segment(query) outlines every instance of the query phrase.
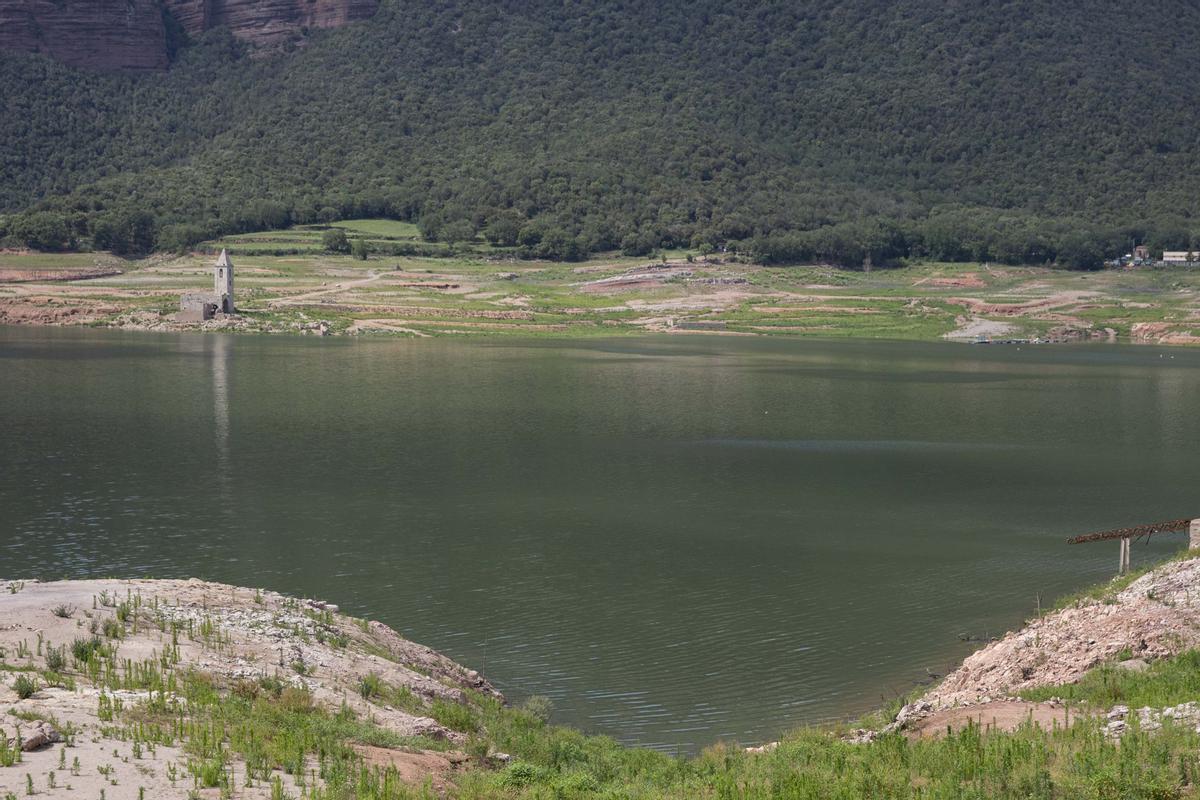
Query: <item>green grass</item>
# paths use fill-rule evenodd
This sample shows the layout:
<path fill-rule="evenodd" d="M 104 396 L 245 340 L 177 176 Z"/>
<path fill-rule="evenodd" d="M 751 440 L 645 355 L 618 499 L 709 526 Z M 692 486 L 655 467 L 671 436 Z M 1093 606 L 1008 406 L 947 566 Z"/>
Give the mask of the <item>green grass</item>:
<path fill-rule="evenodd" d="M 1055 697 L 1076 702 L 1084 701 L 1093 706 L 1104 709 L 1116 704 L 1123 704 L 1134 708 L 1148 706 L 1158 708 L 1175 705 L 1185 702 L 1200 700 L 1200 650 L 1193 649 L 1151 664 L 1145 671 L 1137 672 L 1121 668 L 1115 664 L 1105 664 L 1088 672 L 1078 683 L 1040 687 L 1021 693 L 1024 699 L 1039 701 Z"/>
<path fill-rule="evenodd" d="M 786 736 L 772 753 L 748 754 L 733 745 L 716 744 L 694 759 L 677 759 L 654 751 L 622 747 L 611 740 L 548 725 L 520 710 L 484 707 L 481 722 L 494 746 L 517 757 L 515 762 L 499 770 L 469 772 L 460 779 L 457 797 L 473 800 L 498 797 L 511 798 L 732 798 L 752 800 L 775 798 L 1100 798 L 1170 798 L 1187 796 L 1200 774 L 1197 752 L 1200 736 L 1184 728 L 1168 728 L 1153 734 L 1131 731 L 1120 744 L 1104 737 L 1096 720 L 1084 720 L 1068 729 L 1043 730 L 1028 725 L 1012 733 L 985 732 L 974 726 L 942 739 L 910 741 L 901 735 L 885 736 L 869 744 L 850 744 L 819 730 L 807 729 Z"/>
<path fill-rule="evenodd" d="M 412 223 L 388 219 L 358 219 L 331 223 L 331 227 L 340 227 L 345 229 L 349 232 L 361 233 L 375 236 L 399 239 L 408 239 L 415 240 L 421 238 L 416 225 Z"/>
<path fill-rule="evenodd" d="M 105 253 L 0 253 L 0 269 L 35 270 L 64 270 L 87 269 L 99 266 L 125 268 L 123 260 Z"/>

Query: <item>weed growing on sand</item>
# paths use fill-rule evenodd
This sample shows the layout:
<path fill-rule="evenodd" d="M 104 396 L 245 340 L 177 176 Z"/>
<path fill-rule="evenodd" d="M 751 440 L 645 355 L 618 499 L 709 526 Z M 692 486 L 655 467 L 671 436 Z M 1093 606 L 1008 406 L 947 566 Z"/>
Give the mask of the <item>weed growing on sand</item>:
<path fill-rule="evenodd" d="M 6 736 L 0 735 L 0 767 L 10 767 L 21 761 L 21 752 L 19 740 L 10 744 L 9 740 Z"/>
<path fill-rule="evenodd" d="M 85 666 L 92 659 L 94 655 L 103 651 L 103 643 L 96 635 L 89 638 L 77 638 L 72 642 L 71 651 L 77 667 Z"/>
<path fill-rule="evenodd" d="M 57 617 L 64 618 L 68 618 L 72 617 L 76 610 L 72 605 L 61 604 L 56 606 L 52 609 L 52 613 Z"/>
<path fill-rule="evenodd" d="M 377 673 L 372 672 L 360 678 L 358 688 L 360 694 L 364 700 L 369 700 L 380 695 L 383 689 L 383 681 Z"/>
<path fill-rule="evenodd" d="M 37 692 L 39 687 L 38 683 L 35 679 L 21 673 L 16 679 L 13 687 L 19 699 L 27 699 Z"/>
<path fill-rule="evenodd" d="M 52 647 L 48 646 L 45 651 L 45 661 L 47 669 L 56 673 L 61 673 L 66 667 L 66 652 L 65 647 Z"/>

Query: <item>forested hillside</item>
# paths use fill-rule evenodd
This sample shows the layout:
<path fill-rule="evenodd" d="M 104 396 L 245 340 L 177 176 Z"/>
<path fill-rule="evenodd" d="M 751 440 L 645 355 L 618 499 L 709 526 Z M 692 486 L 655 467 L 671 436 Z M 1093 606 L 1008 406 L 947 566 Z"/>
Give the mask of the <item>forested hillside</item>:
<path fill-rule="evenodd" d="M 38 55 L 0 54 L 0 215 L 0 235 L 41 248 L 89 247 L 127 251 L 180 247 L 219 234 L 358 216 L 415 219 L 430 239 L 457 240 L 479 236 L 555 258 L 620 247 L 632 253 L 679 244 L 743 247 L 768 262 L 823 258 L 852 265 L 910 255 L 1095 266 L 1100 256 L 1144 240 L 1161 249 L 1193 246 L 1200 187 L 1200 63 L 1194 56 L 1200 6 L 1183 0 L 1083 3 L 916 0 L 665 0 L 657 3 L 458 0 L 435 4 L 385 0 L 374 18 L 334 31 L 310 32 L 306 46 L 264 57 L 218 28 L 183 46 L 167 72 L 131 75 L 73 70 Z"/>

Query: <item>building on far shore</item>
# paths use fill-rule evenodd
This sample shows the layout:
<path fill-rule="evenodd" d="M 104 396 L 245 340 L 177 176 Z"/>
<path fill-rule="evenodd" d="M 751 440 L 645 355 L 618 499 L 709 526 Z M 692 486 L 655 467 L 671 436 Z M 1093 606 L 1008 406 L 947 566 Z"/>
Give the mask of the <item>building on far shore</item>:
<path fill-rule="evenodd" d="M 1164 251 L 1162 261 L 1165 263 L 1191 263 L 1197 261 L 1200 256 L 1194 251 Z"/>
<path fill-rule="evenodd" d="M 181 296 L 180 310 L 176 315 L 176 320 L 182 322 L 198 322 L 214 318 L 217 313 L 228 314 L 235 313 L 233 281 L 233 264 L 224 248 L 213 268 L 214 289 L 212 293 L 186 293 Z"/>

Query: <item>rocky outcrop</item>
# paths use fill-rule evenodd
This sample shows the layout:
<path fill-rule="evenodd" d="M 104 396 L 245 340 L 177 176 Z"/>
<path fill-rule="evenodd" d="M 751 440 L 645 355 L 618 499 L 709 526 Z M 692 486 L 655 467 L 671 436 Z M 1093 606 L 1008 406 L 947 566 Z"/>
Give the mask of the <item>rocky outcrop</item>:
<path fill-rule="evenodd" d="M 166 4 L 173 16 L 191 36 L 219 26 L 226 26 L 237 37 L 259 45 L 272 45 L 292 37 L 308 29 L 332 28 L 372 16 L 378 8 L 378 0 L 166 0 Z"/>
<path fill-rule="evenodd" d="M 1135 580 L 1126 588 L 1098 600 L 1082 600 L 1075 605 L 1030 622 L 1024 629 L 1014 632 L 967 657 L 959 668 L 919 701 L 937 709 L 988 702 L 995 699 L 1014 697 L 1023 691 L 1037 687 L 1075 682 L 1094 666 L 1114 660 L 1121 653 L 1145 662 L 1168 657 L 1200 644 L 1200 557 L 1166 564 Z"/>
<path fill-rule="evenodd" d="M 159 70 L 168 67 L 169 55 L 166 14 L 173 18 L 190 36 L 221 26 L 228 27 L 234 36 L 258 46 L 270 46 L 301 36 L 310 29 L 333 28 L 372 16 L 378 8 L 378 0 L 90 0 L 0 0 L 0 50 L 43 53 L 71 66 L 111 70 Z"/>
<path fill-rule="evenodd" d="M 44 53 L 71 66 L 106 69 L 141 70 L 164 69 L 168 63 L 165 29 L 161 7 L 157 0 L 93 0 L 89 2 L 50 0 L 0 0 L 0 50 Z"/>

